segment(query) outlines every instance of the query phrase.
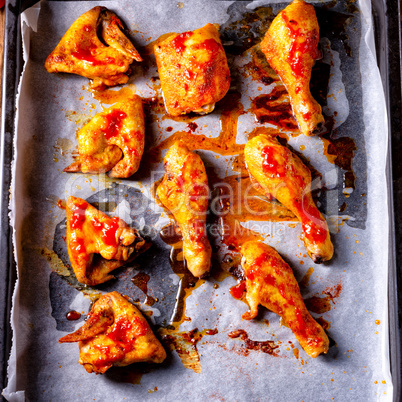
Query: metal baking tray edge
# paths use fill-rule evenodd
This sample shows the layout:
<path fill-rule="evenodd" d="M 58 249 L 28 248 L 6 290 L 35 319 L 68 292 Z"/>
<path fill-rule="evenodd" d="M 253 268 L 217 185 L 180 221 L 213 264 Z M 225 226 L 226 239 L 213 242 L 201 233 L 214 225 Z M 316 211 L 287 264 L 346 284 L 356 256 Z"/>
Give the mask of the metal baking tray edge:
<path fill-rule="evenodd" d="M 393 401 L 402 401 L 401 381 L 402 369 L 401 351 L 402 347 L 401 325 L 402 321 L 402 292 L 397 291 L 402 288 L 402 242 L 398 241 L 402 239 L 402 98 L 401 76 L 402 72 L 401 21 L 401 5 L 399 0 L 372 0 L 372 11 L 374 23 L 377 58 L 377 63 L 380 71 L 385 92 L 389 121 L 390 138 L 388 152 L 387 171 L 390 223 L 389 284 L 388 289 L 389 311 L 389 349 L 391 365 L 391 372 L 394 389 Z M 7 0 L 6 5 L 2 103 L 0 127 L 0 257 L 0 386 L 2 390 L 6 386 L 8 357 L 11 349 L 12 333 L 10 325 L 11 302 L 16 278 L 16 271 L 12 243 L 12 229 L 9 223 L 9 192 L 11 181 L 11 166 L 13 155 L 14 122 L 16 105 L 15 101 L 19 80 L 23 65 L 20 25 L 20 14 L 26 9 L 36 3 L 36 0 Z"/>
<path fill-rule="evenodd" d="M 402 164 L 400 160 L 401 144 L 401 71 L 401 5 L 399 0 L 372 0 L 372 7 L 376 44 L 377 62 L 381 75 L 386 99 L 390 137 L 388 148 L 387 172 L 390 225 L 389 275 L 388 288 L 389 320 L 389 350 L 391 366 L 391 372 L 394 389 L 393 401 L 402 401 L 401 386 L 401 367 L 402 363 L 401 354 L 402 293 L 398 293 L 398 289 L 402 289 L 402 273 L 401 269 L 402 257 L 402 248 L 398 241 L 402 238 Z"/>

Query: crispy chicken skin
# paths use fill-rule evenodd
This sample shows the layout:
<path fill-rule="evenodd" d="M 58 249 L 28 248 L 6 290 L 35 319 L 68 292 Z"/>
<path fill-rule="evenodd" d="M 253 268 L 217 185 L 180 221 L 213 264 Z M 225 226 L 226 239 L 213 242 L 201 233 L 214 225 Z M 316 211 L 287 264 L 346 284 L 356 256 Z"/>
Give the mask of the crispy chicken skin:
<path fill-rule="evenodd" d="M 248 141 L 244 151 L 246 164 L 252 181 L 257 189 L 268 197 L 274 197 L 295 214 L 301 223 L 303 232 L 303 240 L 309 255 L 315 263 L 321 263 L 330 260 L 333 255 L 333 247 L 325 218 L 318 210 L 312 198 L 311 191 L 311 172 L 302 162 L 302 161 L 287 148 L 283 146 L 274 138 L 263 135 L 259 135 Z"/>
<path fill-rule="evenodd" d="M 168 151 L 164 160 L 165 170 L 165 175 L 157 190 L 157 195 L 162 203 L 173 215 L 180 229 L 183 239 L 183 252 L 189 271 L 196 277 L 203 277 L 207 275 L 210 269 L 212 252 L 206 231 L 206 217 L 209 195 L 208 180 L 203 162 L 199 156 L 191 151 L 181 142 L 177 141 Z"/>
<path fill-rule="evenodd" d="M 310 86 L 311 71 L 316 59 L 320 58 L 320 53 L 317 48 L 319 37 L 319 27 L 313 6 L 301 0 L 295 0 L 277 15 L 270 26 L 261 44 L 261 49 L 271 66 L 279 76 L 286 87 L 289 94 L 292 107 L 302 133 L 309 136 L 319 133 L 324 123 L 321 107 L 315 100 L 311 94 L 309 84 Z"/>
<path fill-rule="evenodd" d="M 328 353 L 329 340 L 323 328 L 312 318 L 303 301 L 298 284 L 290 267 L 273 248 L 261 242 L 255 241 L 245 242 L 241 249 L 242 259 L 241 263 L 246 277 L 246 300 L 249 306 L 250 310 L 243 314 L 243 318 L 249 320 L 255 318 L 258 313 L 258 308 L 260 304 L 282 317 L 286 324 L 292 331 L 300 344 L 307 354 L 314 358 L 323 353 Z"/>
<path fill-rule="evenodd" d="M 144 250 L 145 240 L 140 237 L 135 229 L 129 227 L 124 221 L 117 217 L 111 218 L 80 198 L 69 196 L 66 207 L 67 217 L 67 247 L 71 264 L 77 279 L 81 283 L 91 286 L 100 284 L 114 278 L 109 273 L 127 263 Z"/>
<path fill-rule="evenodd" d="M 97 6 L 80 16 L 67 31 L 56 47 L 46 59 L 45 67 L 48 72 L 61 72 L 77 74 L 93 80 L 91 87 L 96 88 L 107 86 L 112 86 L 126 83 L 129 77 L 125 74 L 134 60 L 140 62 L 142 58 L 127 37 L 122 32 L 123 27 L 119 18 L 105 7 Z M 101 39 L 97 36 L 100 30 Z"/>
<path fill-rule="evenodd" d="M 114 291 L 101 296 L 94 304 L 88 316 L 88 320 L 76 331 L 61 338 L 59 343 L 72 342 L 79 342 L 80 357 L 79 362 L 88 373 L 105 373 L 111 366 L 126 366 L 133 363 L 142 362 L 162 363 L 166 357 L 166 353 L 163 347 L 153 333 L 148 323 L 137 308 L 118 292 Z"/>
<path fill-rule="evenodd" d="M 160 78 L 167 113 L 173 116 L 177 116 L 193 112 L 201 114 L 206 114 L 212 112 L 216 102 L 223 98 L 230 86 L 230 73 L 225 53 L 221 43 L 218 30 L 214 24 L 208 24 L 203 27 L 195 30 L 178 34 L 173 34 L 159 44 L 155 45 L 154 50 Z"/>
<path fill-rule="evenodd" d="M 79 158 L 68 167 L 63 170 L 66 172 L 100 173 L 110 171 L 108 176 L 116 178 L 127 178 L 134 174 L 139 168 L 144 149 L 145 135 L 144 113 L 141 98 L 134 94 L 133 97 L 124 102 L 119 102 L 102 112 L 95 115 L 90 122 L 78 131 L 79 154 Z"/>

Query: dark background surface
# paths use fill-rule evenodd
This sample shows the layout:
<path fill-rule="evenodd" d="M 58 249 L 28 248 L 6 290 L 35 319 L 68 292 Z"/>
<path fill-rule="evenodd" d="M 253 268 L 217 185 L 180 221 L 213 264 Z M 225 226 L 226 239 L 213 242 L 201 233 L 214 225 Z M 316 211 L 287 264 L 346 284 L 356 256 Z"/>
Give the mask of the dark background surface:
<path fill-rule="evenodd" d="M 401 400 L 401 348 L 402 292 L 397 292 L 397 288 L 402 288 L 402 275 L 401 271 L 402 257 L 402 209 L 402 148 L 401 63 L 401 5 L 399 0 L 372 0 L 378 62 L 384 85 L 390 118 L 389 123 L 391 135 L 388 172 L 390 199 L 391 232 L 390 241 L 391 248 L 390 259 L 389 296 L 391 368 L 395 391 L 394 400 Z M 16 274 L 13 256 L 8 214 L 9 191 L 11 178 L 12 142 L 14 127 L 15 96 L 22 65 L 22 55 L 19 29 L 19 14 L 25 9 L 36 3 L 36 0 L 9 0 L 0 15 L 0 42 L 4 39 L 4 60 L 2 82 L 2 97 L 0 151 L 0 195 L 0 353 L 0 388 L 5 387 L 7 361 L 11 345 L 10 318 L 11 297 Z M 3 48 L 0 43 L 0 60 Z"/>

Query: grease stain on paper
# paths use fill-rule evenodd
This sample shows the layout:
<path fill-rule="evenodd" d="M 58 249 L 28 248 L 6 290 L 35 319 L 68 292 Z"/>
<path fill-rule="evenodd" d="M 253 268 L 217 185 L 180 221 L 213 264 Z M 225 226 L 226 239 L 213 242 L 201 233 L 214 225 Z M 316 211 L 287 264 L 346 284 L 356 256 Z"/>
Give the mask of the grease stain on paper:
<path fill-rule="evenodd" d="M 172 352 L 175 349 L 184 367 L 193 370 L 196 374 L 201 374 L 201 365 L 200 358 L 197 347 L 198 342 L 206 335 L 212 336 L 218 333 L 218 329 L 205 329 L 200 332 L 197 327 L 191 331 L 167 334 L 162 336 L 163 341 Z"/>

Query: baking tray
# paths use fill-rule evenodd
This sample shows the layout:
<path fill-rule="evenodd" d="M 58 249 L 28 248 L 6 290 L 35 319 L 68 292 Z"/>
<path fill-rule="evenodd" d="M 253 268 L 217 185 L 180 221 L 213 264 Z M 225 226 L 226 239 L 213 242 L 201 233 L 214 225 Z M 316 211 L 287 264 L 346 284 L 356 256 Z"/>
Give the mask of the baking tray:
<path fill-rule="evenodd" d="M 390 139 L 387 172 L 388 176 L 390 226 L 389 297 L 389 322 L 391 369 L 394 388 L 394 400 L 400 400 L 401 396 L 400 386 L 401 382 L 401 348 L 402 296 L 397 290 L 402 284 L 401 264 L 402 260 L 402 245 L 398 242 L 402 237 L 402 164 L 399 160 L 402 151 L 401 132 L 401 48 L 400 43 L 401 21 L 400 4 L 398 0 L 374 0 L 372 3 L 377 55 L 377 60 L 384 86 L 389 114 Z M 20 32 L 20 13 L 37 2 L 11 0 L 6 3 L 5 43 L 1 125 L 0 159 L 2 168 L 0 174 L 1 197 L 0 202 L 1 219 L 0 224 L 0 300 L 0 380 L 3 388 L 6 384 L 6 368 L 11 342 L 11 334 L 9 320 L 12 292 L 16 277 L 11 239 L 12 231 L 9 225 L 8 214 L 9 190 L 11 179 L 11 163 L 13 156 L 12 146 L 14 127 L 15 96 L 22 67 L 22 56 Z"/>
<path fill-rule="evenodd" d="M 401 352 L 402 296 L 402 271 L 401 267 L 402 261 L 402 246 L 399 242 L 402 238 L 402 162 L 400 158 L 402 149 L 401 134 L 402 113 L 401 102 L 401 62 L 402 58 L 401 35 L 401 1 L 372 1 L 376 44 L 377 60 L 384 87 L 389 119 L 390 140 L 388 153 L 387 170 L 389 195 L 390 233 L 389 288 L 389 325 L 390 343 L 391 373 L 394 386 L 394 401 L 402 401 L 401 386 L 401 367 L 402 363 Z"/>

